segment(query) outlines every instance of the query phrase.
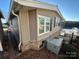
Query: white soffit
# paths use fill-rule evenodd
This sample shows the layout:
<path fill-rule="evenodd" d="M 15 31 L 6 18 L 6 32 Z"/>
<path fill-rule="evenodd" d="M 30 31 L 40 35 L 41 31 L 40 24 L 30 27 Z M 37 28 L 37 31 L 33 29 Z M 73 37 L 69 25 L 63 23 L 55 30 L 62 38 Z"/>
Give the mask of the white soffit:
<path fill-rule="evenodd" d="M 25 6 L 38 8 L 47 9 L 56 11 L 57 9 L 58 8 L 54 5 L 49 4 L 42 2 L 36 1 L 24 0 L 13 0 L 16 2 L 20 4 Z"/>

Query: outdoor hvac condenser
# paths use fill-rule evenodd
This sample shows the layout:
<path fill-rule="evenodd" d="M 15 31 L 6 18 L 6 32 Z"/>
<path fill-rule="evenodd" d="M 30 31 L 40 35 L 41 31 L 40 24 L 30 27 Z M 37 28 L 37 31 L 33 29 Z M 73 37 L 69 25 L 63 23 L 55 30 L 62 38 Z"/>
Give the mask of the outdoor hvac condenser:
<path fill-rule="evenodd" d="M 59 52 L 62 45 L 63 39 L 64 38 L 53 38 L 46 40 L 47 42 L 47 49 L 51 51 L 52 52 L 53 52 L 58 55 Z"/>

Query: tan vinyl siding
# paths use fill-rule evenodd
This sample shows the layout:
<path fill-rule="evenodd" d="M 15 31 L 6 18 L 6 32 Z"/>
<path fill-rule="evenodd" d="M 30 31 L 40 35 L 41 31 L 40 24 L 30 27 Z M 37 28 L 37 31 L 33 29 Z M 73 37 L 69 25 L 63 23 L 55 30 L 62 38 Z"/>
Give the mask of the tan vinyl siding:
<path fill-rule="evenodd" d="M 20 27 L 21 27 L 21 34 L 22 34 L 22 44 L 23 44 L 23 47 L 26 50 L 27 47 L 28 47 L 27 45 L 29 45 L 29 41 L 30 41 L 30 31 L 29 31 L 29 14 L 28 14 L 28 9 L 25 8 L 23 8 L 20 10 L 19 16 L 20 16 L 20 24 L 21 26 Z M 27 46 L 27 47 L 26 47 Z M 26 47 L 26 48 L 25 47 Z M 28 49 L 29 49 L 29 48 Z"/>
<path fill-rule="evenodd" d="M 61 17 L 54 11 L 43 9 L 37 9 L 37 14 L 49 17 L 53 18 L 51 17 L 56 16 Z"/>
<path fill-rule="evenodd" d="M 29 21 L 30 19 L 29 23 L 30 25 L 29 24 L 30 30 L 30 37 L 31 41 L 35 41 L 37 38 L 37 19 L 36 10 L 33 10 L 29 11 Z"/>

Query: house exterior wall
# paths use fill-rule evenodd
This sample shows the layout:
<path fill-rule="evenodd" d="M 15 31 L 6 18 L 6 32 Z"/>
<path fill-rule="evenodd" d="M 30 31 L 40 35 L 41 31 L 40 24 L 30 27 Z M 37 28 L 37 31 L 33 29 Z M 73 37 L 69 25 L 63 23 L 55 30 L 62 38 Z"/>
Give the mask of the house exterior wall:
<path fill-rule="evenodd" d="M 30 33 L 30 39 L 31 49 L 37 49 L 37 45 L 38 45 L 36 41 L 37 41 L 37 14 L 36 9 L 34 10 L 29 11 L 29 21 Z"/>
<path fill-rule="evenodd" d="M 50 17 L 52 18 L 54 16 L 58 16 L 59 18 L 59 15 L 54 11 L 43 9 L 37 9 L 37 14 Z"/>
<path fill-rule="evenodd" d="M 52 36 L 58 36 L 61 28 L 58 26 L 54 27 L 53 25 L 52 29 L 53 30 L 42 35 L 38 35 L 38 15 L 50 17 L 53 21 L 51 22 L 54 23 L 54 19 L 55 21 L 54 17 L 59 17 L 61 20 L 61 16 L 63 18 L 59 10 L 58 11 L 58 7 L 55 5 L 48 4 L 43 2 L 37 1 L 33 0 L 35 1 L 29 0 L 13 0 L 11 6 L 12 4 L 11 8 L 11 12 L 13 10 L 15 12 L 19 12 L 19 17 L 18 21 L 19 29 L 19 34 L 21 39 L 22 45 L 22 47 L 21 47 L 23 51 L 31 48 L 35 49 L 39 49 L 41 44 L 43 43 L 41 42 L 47 38 L 47 37 Z M 14 27 L 16 27 L 15 25 Z M 10 16 L 11 18 L 11 15 Z"/>
<path fill-rule="evenodd" d="M 22 49 L 23 51 L 29 49 L 30 47 L 29 40 L 30 42 L 30 35 L 29 22 L 29 16 L 28 9 L 24 8 L 22 8 L 19 13 L 20 20 L 19 18 L 20 22 L 21 31 L 22 39 L 21 37 L 22 41 Z"/>
<path fill-rule="evenodd" d="M 28 8 L 24 7 L 21 9 L 20 8 L 19 15 L 19 19 L 20 23 L 19 24 L 21 32 L 22 45 L 21 49 L 22 47 L 22 51 L 24 51 L 31 48 L 32 49 L 40 50 L 38 49 L 42 48 L 39 46 L 42 45 L 42 41 L 44 41 L 47 37 L 52 36 L 58 36 L 60 31 L 60 27 L 59 26 L 53 27 L 52 26 L 52 31 L 49 32 L 42 35 L 38 36 L 38 21 L 37 23 L 38 19 L 38 15 L 50 17 L 52 20 L 55 18 L 53 17 L 57 17 L 62 18 L 54 11 L 53 11 L 42 9 L 38 9 L 28 10 Z M 51 21 L 53 22 L 55 21 Z M 19 32 L 19 34 L 20 34 L 20 33 Z"/>
<path fill-rule="evenodd" d="M 54 17 L 59 17 L 61 20 L 61 17 L 54 11 L 47 10 L 41 9 L 37 9 L 37 15 L 40 15 L 49 17 L 53 20 L 54 20 Z M 38 42 L 40 40 L 42 40 L 51 35 L 53 36 L 57 36 L 60 29 L 60 27 L 58 26 L 54 27 L 52 27 L 52 31 L 48 32 L 48 33 L 38 36 L 37 38 Z M 53 21 L 53 22 L 54 22 L 55 21 Z M 56 32 L 57 32 L 57 33 L 56 34 Z"/>
<path fill-rule="evenodd" d="M 29 21 L 30 33 L 30 37 L 31 41 L 33 41 L 37 40 L 37 19 L 36 21 L 37 17 L 36 10 L 33 10 L 29 11 Z"/>
<path fill-rule="evenodd" d="M 38 50 L 41 49 L 43 46 L 41 46 L 42 45 L 42 41 L 44 41 L 47 37 L 52 36 L 52 37 L 55 37 L 59 35 L 60 32 L 60 29 L 61 29 L 59 26 L 56 26 L 56 27 L 52 27 L 52 31 L 49 32 L 41 35 L 42 35 L 38 36 L 38 24 L 37 24 L 38 22 L 35 22 L 38 21 L 38 15 L 45 16 L 52 18 L 52 20 L 55 19 L 53 18 L 55 16 L 59 17 L 60 19 L 61 17 L 55 12 L 54 11 L 50 11 L 50 10 L 38 9 L 36 11 L 37 18 L 36 21 L 34 21 L 35 24 L 32 24 L 32 26 L 37 26 L 36 28 L 34 28 L 37 31 L 37 34 L 35 34 L 32 32 L 34 36 L 36 36 L 36 38 L 35 39 L 37 40 L 31 43 L 32 45 L 31 46 L 32 46 L 32 49 L 35 49 Z M 54 22 L 54 21 L 51 21 Z M 35 19 L 34 19 L 35 20 Z M 33 28 L 33 27 L 32 27 Z M 33 30 L 33 29 L 32 30 Z M 36 33 L 36 32 L 35 32 Z M 32 38 L 31 39 L 32 39 Z"/>
<path fill-rule="evenodd" d="M 38 19 L 38 15 L 45 16 L 52 18 L 52 20 L 55 18 L 53 17 L 57 17 L 61 18 L 56 12 L 48 10 L 41 9 L 37 9 L 35 10 L 29 11 L 29 20 L 30 34 L 30 40 L 31 48 L 34 49 L 38 50 L 42 48 L 43 47 L 39 47 L 42 45 L 42 41 L 44 41 L 47 37 L 51 36 L 54 37 L 58 36 L 60 31 L 60 27 L 59 26 L 53 27 L 52 26 L 52 31 L 49 32 L 42 35 L 38 36 L 38 23 L 37 25 L 38 21 L 37 23 Z M 53 22 L 55 21 L 51 21 Z"/>
<path fill-rule="evenodd" d="M 30 48 L 38 50 L 39 48 L 40 50 L 40 44 L 41 46 L 43 39 L 44 41 L 47 37 L 51 36 L 55 36 L 59 35 L 59 33 L 60 27 L 56 26 L 57 27 L 51 27 L 53 28 L 52 31 L 49 32 L 42 35 L 38 36 L 38 27 L 37 20 L 38 22 L 37 18 L 38 20 L 38 15 L 46 16 L 52 18 L 52 21 L 54 16 L 55 18 L 55 16 L 60 18 L 60 17 L 56 12 L 48 10 L 41 9 L 31 10 L 28 11 L 28 9 L 24 8 L 22 9 L 21 9 L 19 14 L 20 18 L 21 31 L 22 35 L 22 41 L 23 45 L 22 48 L 23 46 L 22 50 L 30 49 Z"/>

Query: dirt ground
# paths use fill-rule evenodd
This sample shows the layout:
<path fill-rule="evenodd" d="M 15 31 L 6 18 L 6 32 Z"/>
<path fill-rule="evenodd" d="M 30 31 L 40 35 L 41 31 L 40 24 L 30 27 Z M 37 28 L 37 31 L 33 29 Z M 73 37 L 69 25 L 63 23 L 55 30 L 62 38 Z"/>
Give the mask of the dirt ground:
<path fill-rule="evenodd" d="M 46 49 L 41 49 L 40 51 L 32 50 L 30 50 L 26 51 L 19 56 L 18 59 L 60 59 L 60 57 L 55 54 L 51 52 Z"/>
<path fill-rule="evenodd" d="M 36 50 L 28 50 L 24 52 L 19 55 L 14 53 L 14 52 L 10 50 L 10 52 L 5 55 L 4 59 L 73 59 L 71 58 L 67 58 L 66 55 L 61 54 L 57 55 L 52 52 L 48 51 L 48 50 L 44 48 L 38 51 Z"/>
<path fill-rule="evenodd" d="M 7 46 L 7 51 L 9 52 L 5 53 L 4 54 L 4 59 L 60 59 L 58 56 L 44 48 L 38 51 L 36 50 L 29 50 L 24 52 L 19 56 L 16 54 L 15 56 L 15 51 L 13 50 L 12 45 L 10 42 L 11 41 L 6 42 L 9 44 L 4 46 Z M 2 59 L 3 59 L 3 58 L 2 57 Z"/>

